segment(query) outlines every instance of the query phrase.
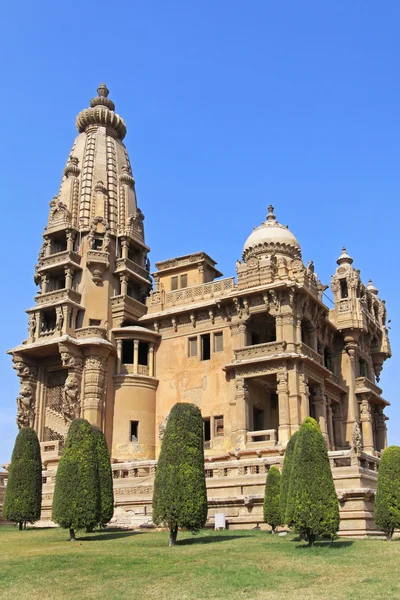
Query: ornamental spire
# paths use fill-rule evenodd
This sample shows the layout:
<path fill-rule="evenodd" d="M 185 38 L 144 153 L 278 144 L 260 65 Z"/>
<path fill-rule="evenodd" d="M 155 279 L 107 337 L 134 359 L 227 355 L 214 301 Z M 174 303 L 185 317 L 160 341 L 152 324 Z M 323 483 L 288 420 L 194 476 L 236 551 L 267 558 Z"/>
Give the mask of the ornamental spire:
<path fill-rule="evenodd" d="M 102 126 L 107 128 L 118 139 L 123 140 L 126 134 L 126 126 L 124 120 L 119 115 L 114 112 L 115 108 L 114 102 L 108 98 L 109 91 L 105 83 L 101 83 L 97 90 L 98 95 L 90 100 L 90 107 L 81 111 L 78 115 L 76 121 L 76 127 L 80 133 L 86 131 L 88 127 L 97 126 Z"/>

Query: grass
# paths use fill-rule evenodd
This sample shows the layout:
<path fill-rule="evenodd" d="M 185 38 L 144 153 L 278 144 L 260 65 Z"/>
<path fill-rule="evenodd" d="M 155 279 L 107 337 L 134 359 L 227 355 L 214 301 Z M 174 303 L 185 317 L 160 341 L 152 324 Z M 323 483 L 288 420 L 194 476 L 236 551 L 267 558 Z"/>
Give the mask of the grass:
<path fill-rule="evenodd" d="M 243 599 L 258 600 L 282 598 L 289 600 L 313 599 L 360 600 L 369 597 L 375 599 L 400 599 L 400 580 L 398 574 L 400 555 L 400 541 L 362 540 L 358 541 L 338 540 L 332 544 L 320 542 L 311 550 L 292 536 L 282 537 L 274 536 L 262 531 L 202 532 L 196 536 L 186 533 L 179 533 L 176 547 L 168 548 L 168 534 L 164 532 L 141 532 L 110 530 L 88 534 L 81 532 L 75 543 L 67 541 L 69 532 L 58 529 L 30 529 L 20 532 L 11 527 L 0 527 L 1 558 L 0 563 L 0 599 L 59 600 L 74 598 L 78 600 L 100 598 L 115 600 L 136 598 L 149 599 Z"/>

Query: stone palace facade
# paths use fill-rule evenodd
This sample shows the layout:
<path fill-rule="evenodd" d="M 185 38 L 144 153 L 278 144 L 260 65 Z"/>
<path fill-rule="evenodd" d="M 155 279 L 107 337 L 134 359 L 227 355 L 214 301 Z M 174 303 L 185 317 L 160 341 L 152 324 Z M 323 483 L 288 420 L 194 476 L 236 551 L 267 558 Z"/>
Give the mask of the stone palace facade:
<path fill-rule="evenodd" d="M 156 463 L 169 410 L 178 401 L 194 402 L 202 409 L 211 525 L 215 512 L 225 512 L 230 528 L 251 527 L 262 522 L 262 500 L 266 474 L 271 464 L 281 465 L 287 441 L 308 414 L 318 420 L 328 448 L 342 514 L 341 534 L 362 535 L 374 532 L 373 505 L 380 452 L 386 447 L 386 402 L 378 385 L 383 362 L 390 356 L 385 303 L 370 280 L 366 285 L 345 249 L 341 252 L 331 284 L 335 306 L 328 308 L 323 301 L 325 287 L 315 275 L 313 263 L 304 266 L 299 243 L 289 229 L 278 222 L 271 205 L 265 221 L 251 232 L 244 245 L 242 259 L 236 263 L 236 277 L 223 278 L 211 257 L 203 251 L 158 262 L 152 274 L 144 234 L 144 215 L 138 207 L 130 161 L 123 140 L 127 130 L 103 83 L 87 109 L 80 112 L 76 121 L 78 132 L 63 173 L 60 190 L 52 201 L 35 272 L 38 289 L 33 306 L 28 309 L 28 339 L 10 351 L 21 385 L 17 403 L 17 426 L 33 426 L 40 438 L 44 468 L 43 520 L 50 519 L 52 494 L 58 460 L 71 420 L 81 416 L 104 429 L 112 454 L 116 505 L 114 522 L 129 526 L 151 523 L 151 496 Z"/>

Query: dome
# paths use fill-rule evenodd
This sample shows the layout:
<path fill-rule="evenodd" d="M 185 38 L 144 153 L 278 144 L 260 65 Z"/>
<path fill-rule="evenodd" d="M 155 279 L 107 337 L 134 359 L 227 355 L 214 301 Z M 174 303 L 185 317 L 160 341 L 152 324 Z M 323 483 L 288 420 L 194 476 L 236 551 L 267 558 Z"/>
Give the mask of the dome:
<path fill-rule="evenodd" d="M 278 222 L 273 212 L 274 208 L 271 204 L 268 208 L 268 214 L 265 221 L 259 227 L 255 228 L 246 241 L 243 248 L 243 257 L 245 258 L 251 254 L 261 254 L 274 251 L 278 253 L 289 255 L 292 257 L 300 257 L 301 253 L 300 244 L 294 235 L 289 229 Z"/>

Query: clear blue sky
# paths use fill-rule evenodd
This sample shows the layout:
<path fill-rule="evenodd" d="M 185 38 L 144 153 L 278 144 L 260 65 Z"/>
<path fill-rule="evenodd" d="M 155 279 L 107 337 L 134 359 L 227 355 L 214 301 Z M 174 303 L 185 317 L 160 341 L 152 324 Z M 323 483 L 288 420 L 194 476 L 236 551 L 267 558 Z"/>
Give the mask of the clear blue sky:
<path fill-rule="evenodd" d="M 272 202 L 280 221 L 288 224 L 301 242 L 305 263 L 313 258 L 318 276 L 328 284 L 342 245 L 346 245 L 365 281 L 372 277 L 387 305 L 392 324 L 391 339 L 394 358 L 386 363 L 381 382 L 390 403 L 389 442 L 400 444 L 399 373 L 400 345 L 399 273 L 400 51 L 400 5 L 398 1 L 346 0 L 325 1 L 217 0 L 188 1 L 156 0 L 60 2 L 4 2 L 0 24 L 1 142 L 2 270 L 0 367 L 1 387 L 0 422 L 0 463 L 9 459 L 16 432 L 15 418 L 18 381 L 5 350 L 25 340 L 28 322 L 23 310 L 33 305 L 33 273 L 51 198 L 57 193 L 62 171 L 76 133 L 74 123 L 76 113 L 87 106 L 99 83 L 105 81 L 128 128 L 126 141 L 136 179 L 139 204 L 146 216 L 145 225 L 152 262 L 203 249 L 216 259 L 225 276 L 233 275 L 246 236 L 264 219 L 267 205 Z"/>

